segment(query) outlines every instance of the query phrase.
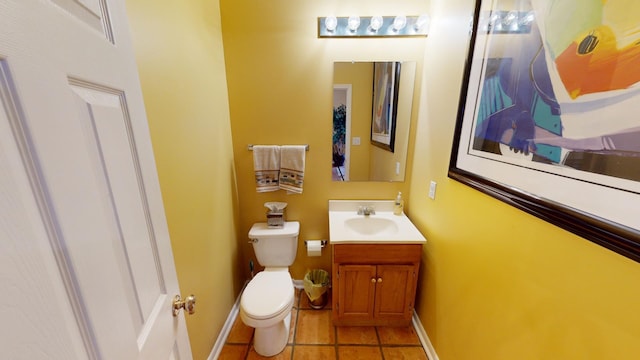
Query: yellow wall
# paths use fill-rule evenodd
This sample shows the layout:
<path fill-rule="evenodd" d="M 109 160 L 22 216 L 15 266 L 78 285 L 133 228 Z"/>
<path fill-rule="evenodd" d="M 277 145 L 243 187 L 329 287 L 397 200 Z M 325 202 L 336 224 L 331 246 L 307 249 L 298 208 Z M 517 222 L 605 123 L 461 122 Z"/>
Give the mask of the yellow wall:
<path fill-rule="evenodd" d="M 466 51 L 468 44 L 468 24 L 475 2 L 471 0 L 432 0 L 431 13 L 433 21 L 425 52 L 423 89 L 409 200 L 411 207 L 409 215 L 429 240 L 423 256 L 417 311 L 441 359 L 637 359 L 640 354 L 640 305 L 640 265 L 623 257 L 529 215 L 448 178 L 447 171 Z M 438 183 L 435 201 L 426 197 L 430 179 Z"/>
<path fill-rule="evenodd" d="M 207 359 L 246 277 L 239 264 L 237 225 L 238 213 L 225 73 L 218 2 L 206 0 L 176 1 L 126 0 L 133 36 L 134 46 L 156 159 L 181 292 L 183 296 L 193 293 L 197 296 L 196 314 L 186 318 L 194 359 Z"/>
<path fill-rule="evenodd" d="M 419 14 L 425 12 L 427 7 L 423 0 L 396 2 L 373 0 L 365 2 L 330 0 L 314 2 L 279 0 L 262 1 L 248 0 L 220 0 L 234 150 L 240 198 L 240 220 L 239 237 L 245 237 L 253 223 L 265 220 L 264 201 L 288 201 L 287 219 L 301 221 L 301 231 L 297 258 L 290 270 L 294 279 L 302 279 L 306 270 L 312 268 L 330 269 L 330 252 L 325 250 L 322 257 L 311 258 L 306 256 L 303 239 L 328 239 L 328 199 L 393 199 L 398 191 L 405 191 L 409 183 L 369 183 L 359 182 L 341 183 L 331 181 L 332 89 L 333 61 L 378 61 L 401 60 L 423 62 L 425 38 L 397 39 L 348 39 L 334 40 L 317 38 L 317 17 L 329 14 L 349 14 L 398 13 Z M 252 153 L 246 149 L 248 144 L 310 144 L 310 150 L 307 154 L 303 195 L 286 195 L 283 191 L 256 194 L 253 173 Z M 246 270 L 249 259 L 255 259 L 251 245 L 241 241 Z"/>

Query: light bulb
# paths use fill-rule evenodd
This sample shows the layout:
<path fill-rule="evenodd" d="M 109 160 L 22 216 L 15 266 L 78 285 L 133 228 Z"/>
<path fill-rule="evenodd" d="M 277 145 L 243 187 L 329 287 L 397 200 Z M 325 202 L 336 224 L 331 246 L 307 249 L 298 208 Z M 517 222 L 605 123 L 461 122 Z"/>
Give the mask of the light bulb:
<path fill-rule="evenodd" d="M 376 32 L 382 27 L 383 23 L 383 18 L 380 16 L 375 16 L 371 18 L 370 23 L 370 27 L 373 32 Z"/>
<path fill-rule="evenodd" d="M 429 15 L 425 14 L 419 16 L 414 26 L 415 30 L 418 31 L 423 30 L 427 32 L 428 32 L 430 24 L 430 19 Z"/>
<path fill-rule="evenodd" d="M 503 21 L 505 25 L 510 25 L 514 23 L 517 20 L 518 16 L 518 12 L 516 11 L 509 11 Z"/>
<path fill-rule="evenodd" d="M 534 21 L 535 17 L 534 12 L 532 11 L 527 12 L 524 16 L 520 18 L 519 23 L 521 25 L 527 25 L 531 24 Z"/>
<path fill-rule="evenodd" d="M 489 19 L 490 24 L 495 25 L 501 18 L 499 14 L 497 13 L 495 13 L 491 15 L 490 20 Z"/>
<path fill-rule="evenodd" d="M 348 26 L 349 30 L 353 32 L 357 31 L 358 28 L 360 24 L 360 20 L 359 16 L 350 16 L 348 19 Z"/>
<path fill-rule="evenodd" d="M 407 21 L 406 16 L 396 16 L 394 19 L 393 23 L 393 27 L 394 31 L 399 31 L 403 29 L 406 25 Z"/>
<path fill-rule="evenodd" d="M 329 16 L 325 18 L 325 20 L 324 24 L 327 31 L 332 32 L 336 29 L 337 25 L 337 18 L 334 16 Z"/>

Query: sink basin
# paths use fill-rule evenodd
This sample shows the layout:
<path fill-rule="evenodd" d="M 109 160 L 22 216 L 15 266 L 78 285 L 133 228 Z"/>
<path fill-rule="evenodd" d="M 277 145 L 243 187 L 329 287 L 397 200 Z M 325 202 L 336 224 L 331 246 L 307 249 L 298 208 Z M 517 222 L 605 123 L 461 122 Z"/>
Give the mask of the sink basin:
<path fill-rule="evenodd" d="M 344 225 L 348 230 L 360 235 L 381 235 L 388 236 L 396 234 L 398 231 L 398 225 L 392 220 L 385 218 L 377 217 L 374 215 L 369 216 L 361 216 L 347 219 L 344 221 Z"/>
<path fill-rule="evenodd" d="M 365 201 L 359 200 L 329 200 L 329 207 L 330 243 L 335 244 L 402 244 L 425 243 L 425 238 L 405 214 L 393 215 L 393 207 L 394 201 L 390 200 Z M 375 214 L 365 216 L 356 214 L 360 206 L 369 206 L 375 208 Z"/>

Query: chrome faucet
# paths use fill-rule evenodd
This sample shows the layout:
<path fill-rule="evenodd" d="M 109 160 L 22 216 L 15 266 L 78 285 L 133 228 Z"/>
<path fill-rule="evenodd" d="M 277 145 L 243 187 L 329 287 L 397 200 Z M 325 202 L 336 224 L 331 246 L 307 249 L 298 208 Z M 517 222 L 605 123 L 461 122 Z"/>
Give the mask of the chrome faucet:
<path fill-rule="evenodd" d="M 373 206 L 359 206 L 358 208 L 357 215 L 362 215 L 366 216 L 373 215 L 375 214 L 375 210 Z"/>

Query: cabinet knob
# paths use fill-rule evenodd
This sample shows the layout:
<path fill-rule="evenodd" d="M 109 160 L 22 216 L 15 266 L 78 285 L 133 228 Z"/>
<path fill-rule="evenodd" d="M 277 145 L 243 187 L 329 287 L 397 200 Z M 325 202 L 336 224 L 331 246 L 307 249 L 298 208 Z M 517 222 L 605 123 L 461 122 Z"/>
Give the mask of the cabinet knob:
<path fill-rule="evenodd" d="M 378 283 L 382 283 L 383 279 L 382 281 L 382 278 L 378 278 L 377 281 Z"/>
<path fill-rule="evenodd" d="M 371 278 L 371 282 L 374 283 L 376 282 L 376 279 L 375 278 Z"/>

